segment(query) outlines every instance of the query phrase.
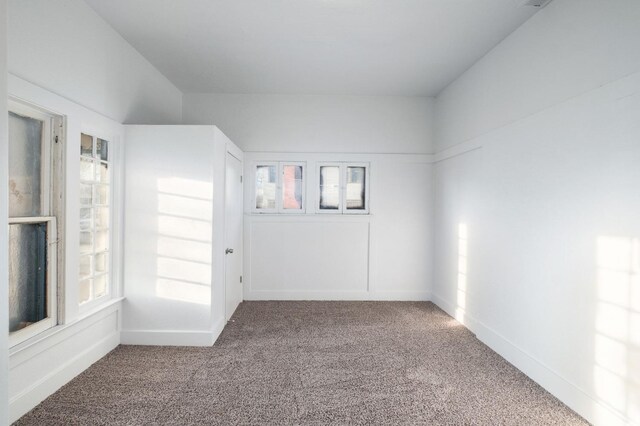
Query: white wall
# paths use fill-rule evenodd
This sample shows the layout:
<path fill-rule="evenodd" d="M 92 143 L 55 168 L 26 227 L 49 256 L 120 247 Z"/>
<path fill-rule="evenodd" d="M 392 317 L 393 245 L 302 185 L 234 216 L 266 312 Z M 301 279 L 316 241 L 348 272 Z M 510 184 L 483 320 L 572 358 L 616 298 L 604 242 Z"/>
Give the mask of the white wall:
<path fill-rule="evenodd" d="M 183 118 L 185 124 L 215 124 L 245 151 L 355 153 L 432 153 L 432 121 L 433 99 L 422 97 L 362 96 L 248 95 L 241 94 L 185 94 L 183 101 Z"/>
<path fill-rule="evenodd" d="M 8 241 L 8 154 L 7 131 L 8 127 L 6 102 L 7 96 L 7 51 L 6 38 L 7 16 L 6 11 L 7 5 L 6 0 L 0 0 L 0 97 L 2 101 L 0 109 L 0 241 Z M 8 422 L 8 335 L 5 331 L 0 336 L 0 425 Z M 8 330 L 8 248 L 7 244 L 1 244 L 0 250 L 0 330 Z"/>
<path fill-rule="evenodd" d="M 232 143 L 215 126 L 126 126 L 126 181 L 125 250 L 128 261 L 125 270 L 125 296 L 122 341 L 128 344 L 179 345 L 211 346 L 224 326 L 224 174 L 227 149 L 232 149 Z"/>
<path fill-rule="evenodd" d="M 442 92 L 437 98 L 436 127 L 437 152 L 538 112 L 615 80 L 636 72 L 640 66 L 640 51 L 637 46 L 640 35 L 640 14 L 638 2 L 634 0 L 555 0 L 532 17 Z"/>
<path fill-rule="evenodd" d="M 245 230 L 244 297 L 248 300 L 429 300 L 431 293 L 431 168 L 430 155 L 374 154 L 245 153 Z M 369 177 L 370 215 L 346 215 L 316 214 L 317 190 L 317 164 L 321 161 L 367 162 L 370 166 Z M 306 166 L 306 214 L 266 214 L 252 213 L 254 197 L 255 164 L 262 161 L 287 161 L 304 162 Z"/>
<path fill-rule="evenodd" d="M 590 421 L 604 426 L 627 421 L 640 421 L 640 281 L 640 195 L 638 191 L 640 150 L 640 51 L 636 48 L 640 35 L 640 3 L 634 0 L 556 0 L 539 12 L 442 93 L 437 100 L 438 146 L 445 150 L 436 155 L 435 178 L 434 301 L 471 327 L 478 337 Z"/>
<path fill-rule="evenodd" d="M 431 172 L 428 153 L 432 150 L 433 98 L 420 97 L 267 95 L 221 94 L 186 94 L 183 101 L 184 122 L 190 124 L 215 123 L 245 151 L 245 228 L 244 299 L 397 299 L 426 300 L 430 293 L 430 247 Z M 314 215 L 315 165 L 317 161 L 362 161 L 371 163 L 371 216 L 351 217 Z M 257 161 L 306 161 L 308 169 L 307 215 L 251 215 L 253 165 Z M 297 247 L 294 253 L 287 249 Z"/>
<path fill-rule="evenodd" d="M 8 35 L 9 57 L 9 72 L 121 123 L 152 124 L 162 124 L 177 123 L 181 121 L 182 93 L 120 36 L 82 0 L 9 0 L 9 26 Z"/>

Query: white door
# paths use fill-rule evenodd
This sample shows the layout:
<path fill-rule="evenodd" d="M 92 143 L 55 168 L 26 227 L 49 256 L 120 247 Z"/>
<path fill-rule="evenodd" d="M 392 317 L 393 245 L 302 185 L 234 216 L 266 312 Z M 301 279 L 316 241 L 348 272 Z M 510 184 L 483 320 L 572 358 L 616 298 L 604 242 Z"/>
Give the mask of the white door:
<path fill-rule="evenodd" d="M 225 307 L 226 319 L 229 320 L 242 299 L 242 245 L 243 223 L 243 206 L 242 163 L 235 157 L 228 152 L 226 156 L 225 199 L 225 237 L 226 241 L 225 270 Z"/>

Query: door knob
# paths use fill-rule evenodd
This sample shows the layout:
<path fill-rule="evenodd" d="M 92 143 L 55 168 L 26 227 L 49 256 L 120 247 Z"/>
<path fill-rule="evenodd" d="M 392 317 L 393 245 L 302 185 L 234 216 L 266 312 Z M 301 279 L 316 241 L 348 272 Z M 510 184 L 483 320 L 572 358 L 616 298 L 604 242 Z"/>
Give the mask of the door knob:
<path fill-rule="evenodd" d="M 231 248 L 227 248 L 225 251 L 225 254 L 231 254 L 235 251 Z"/>

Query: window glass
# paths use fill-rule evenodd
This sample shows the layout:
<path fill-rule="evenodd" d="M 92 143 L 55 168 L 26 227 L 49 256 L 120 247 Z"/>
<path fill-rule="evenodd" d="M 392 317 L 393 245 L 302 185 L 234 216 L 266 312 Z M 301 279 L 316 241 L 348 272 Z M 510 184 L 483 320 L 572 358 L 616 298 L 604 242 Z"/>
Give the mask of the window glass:
<path fill-rule="evenodd" d="M 110 204 L 110 192 L 109 141 L 88 135 L 82 133 L 81 138 L 80 202 L 81 206 L 80 215 L 80 253 L 84 255 L 80 259 L 80 273 L 79 296 L 80 303 L 89 302 L 108 294 L 109 272 L 109 247 L 110 233 L 109 226 Z"/>
<path fill-rule="evenodd" d="M 256 209 L 276 209 L 276 204 L 277 173 L 275 165 L 258 165 L 256 169 Z"/>
<path fill-rule="evenodd" d="M 96 157 L 101 160 L 104 161 L 108 161 L 108 145 L 109 145 L 108 141 L 98 138 L 96 142 Z"/>
<path fill-rule="evenodd" d="M 89 135 L 83 134 L 81 134 L 81 155 L 91 157 L 93 157 L 93 137 Z"/>
<path fill-rule="evenodd" d="M 42 153 L 43 121 L 9 112 L 9 157 L 12 161 L 9 161 L 9 217 L 31 217 L 46 215 L 41 205 L 42 201 L 41 185 L 42 181 Z"/>
<path fill-rule="evenodd" d="M 339 210 L 340 206 L 340 166 L 321 166 L 320 169 L 319 183 L 320 187 L 320 196 L 319 207 L 323 210 Z"/>
<path fill-rule="evenodd" d="M 302 182 L 303 169 L 301 165 L 283 165 L 283 209 L 302 209 L 303 202 L 302 198 L 303 180 Z"/>
<path fill-rule="evenodd" d="M 14 332 L 20 330 L 47 318 L 47 274 L 47 225 L 43 223 L 36 224 L 9 224 L 9 279 L 11 284 L 9 290 L 9 332 Z"/>
<path fill-rule="evenodd" d="M 95 164 L 93 160 L 89 159 L 81 158 L 80 165 L 80 181 L 86 181 L 90 182 L 94 180 L 95 172 Z"/>
<path fill-rule="evenodd" d="M 365 190 L 366 168 L 361 166 L 347 166 L 346 195 L 346 210 L 365 210 Z"/>

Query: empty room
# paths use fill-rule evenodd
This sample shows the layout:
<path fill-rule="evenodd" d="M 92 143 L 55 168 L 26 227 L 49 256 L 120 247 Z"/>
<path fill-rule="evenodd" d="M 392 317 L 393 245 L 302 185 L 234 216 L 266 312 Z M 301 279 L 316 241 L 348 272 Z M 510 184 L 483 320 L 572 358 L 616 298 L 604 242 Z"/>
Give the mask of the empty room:
<path fill-rule="evenodd" d="M 0 425 L 640 425 L 640 0 L 0 0 L 0 96 L 6 99 L 0 114 L 0 330 L 0 415 Z"/>

